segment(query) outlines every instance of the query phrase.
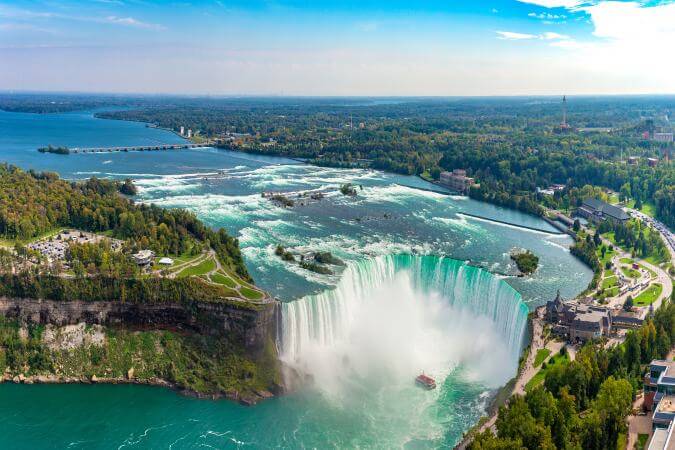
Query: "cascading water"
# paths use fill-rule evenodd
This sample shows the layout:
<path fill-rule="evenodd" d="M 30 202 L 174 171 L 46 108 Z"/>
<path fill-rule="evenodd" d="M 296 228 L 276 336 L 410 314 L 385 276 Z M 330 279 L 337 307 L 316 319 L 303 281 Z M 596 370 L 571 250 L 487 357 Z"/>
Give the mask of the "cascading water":
<path fill-rule="evenodd" d="M 514 375 L 529 312 L 519 293 L 505 282 L 486 271 L 449 258 L 400 254 L 384 256 L 350 263 L 335 289 L 282 305 L 281 359 L 303 373 L 313 376 L 320 388 L 333 392 L 357 380 L 398 382 L 409 383 L 413 376 L 424 370 L 440 379 L 456 366 L 463 366 L 486 386 L 498 386 Z"/>

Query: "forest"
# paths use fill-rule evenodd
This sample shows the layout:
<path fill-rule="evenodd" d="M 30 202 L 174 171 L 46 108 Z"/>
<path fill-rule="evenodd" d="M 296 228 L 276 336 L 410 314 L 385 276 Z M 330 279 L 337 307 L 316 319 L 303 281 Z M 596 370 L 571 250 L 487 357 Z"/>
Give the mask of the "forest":
<path fill-rule="evenodd" d="M 5 164 L 0 166 L 0 237 L 9 240 L 28 241 L 60 228 L 66 227 L 106 234 L 125 241 L 129 251 L 151 249 L 158 254 L 178 256 L 187 252 L 199 251 L 205 246 L 210 246 L 215 250 L 221 262 L 245 279 L 251 280 L 241 255 L 237 239 L 230 237 L 224 229 L 213 230 L 198 220 L 194 214 L 184 210 L 166 209 L 152 205 L 136 204 L 121 193 L 131 191 L 128 181 L 120 182 L 92 178 L 82 182 L 69 182 L 61 179 L 54 173 L 25 172 L 16 167 Z"/>
<path fill-rule="evenodd" d="M 476 435 L 469 448 L 475 450 L 518 449 L 579 449 L 592 450 L 625 448 L 627 427 L 625 419 L 631 410 L 635 392 L 640 389 L 646 365 L 653 359 L 661 359 L 666 357 L 675 339 L 675 304 L 667 302 L 637 330 L 629 332 L 624 343 L 607 349 L 600 342 L 590 342 L 578 351 L 574 360 L 568 363 L 554 366 L 547 373 L 543 386 L 536 387 L 525 394 L 513 396 L 505 406 L 500 407 L 496 424 L 496 435 L 489 430 Z"/>
<path fill-rule="evenodd" d="M 157 104 L 99 113 L 98 117 L 145 121 L 176 130 L 182 126 L 196 130 L 204 137 L 221 139 L 221 147 L 232 150 L 302 158 L 316 164 L 343 167 L 366 167 L 437 179 L 441 171 L 463 168 L 481 184 L 469 193 L 474 198 L 538 214 L 542 214 L 541 197 L 535 189 L 555 183 L 567 185 L 564 195 L 544 200 L 553 208 L 569 206 L 568 192 L 591 184 L 625 193 L 636 202 L 653 204 L 657 218 L 675 227 L 675 172 L 667 158 L 673 157 L 673 144 L 644 139 L 644 134 L 660 130 L 673 130 L 668 118 L 672 113 L 673 98 L 663 97 L 582 97 L 570 99 L 567 120 L 571 128 L 560 133 L 562 109 L 561 99 L 550 97 L 525 98 L 411 99 L 263 99 L 157 99 Z M 659 159 L 655 168 L 647 164 L 646 157 Z M 627 164 L 628 156 L 639 157 L 636 164 Z"/>

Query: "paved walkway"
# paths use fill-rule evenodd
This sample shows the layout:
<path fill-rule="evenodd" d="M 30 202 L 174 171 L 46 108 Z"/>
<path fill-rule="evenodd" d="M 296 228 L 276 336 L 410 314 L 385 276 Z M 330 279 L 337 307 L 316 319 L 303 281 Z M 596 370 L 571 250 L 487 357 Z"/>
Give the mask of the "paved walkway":
<path fill-rule="evenodd" d="M 627 419 L 628 425 L 628 431 L 627 448 L 629 450 L 633 450 L 637 442 L 638 436 L 640 434 L 647 434 L 650 438 L 652 434 L 652 425 L 650 416 L 646 414 L 641 414 L 635 415 L 629 415 Z M 642 406 L 643 398 L 641 393 L 633 404 L 633 412 L 642 411 Z"/>

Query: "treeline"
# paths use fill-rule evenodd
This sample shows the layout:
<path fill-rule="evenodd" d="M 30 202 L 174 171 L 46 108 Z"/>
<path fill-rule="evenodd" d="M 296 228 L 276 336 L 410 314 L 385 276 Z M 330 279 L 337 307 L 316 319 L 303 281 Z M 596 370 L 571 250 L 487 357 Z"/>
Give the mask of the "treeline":
<path fill-rule="evenodd" d="M 596 252 L 597 247 L 593 239 L 591 239 L 590 235 L 586 235 L 586 238 L 575 237 L 575 243 L 570 248 L 570 253 L 577 257 L 593 270 L 594 275 L 587 289 L 591 290 L 596 288 L 601 277 L 603 268 L 602 268 Z"/>
<path fill-rule="evenodd" d="M 110 232 L 111 236 L 125 240 L 130 250 L 150 249 L 159 254 L 180 255 L 187 252 L 201 251 L 202 246 L 211 246 L 216 252 L 222 263 L 233 269 L 243 278 L 251 280 L 242 258 L 237 240 L 231 237 L 222 229 L 215 231 L 205 225 L 192 213 L 184 210 L 160 208 L 154 205 L 137 205 L 119 193 L 129 194 L 132 190 L 129 181 L 121 182 L 92 178 L 83 182 L 69 182 L 62 180 L 54 173 L 25 172 L 15 167 L 4 164 L 0 166 L 0 236 L 9 239 L 26 240 L 40 236 L 59 227 L 70 227 L 93 232 Z"/>
<path fill-rule="evenodd" d="M 176 278 L 156 277 L 130 278 L 99 275 L 100 276 L 66 277 L 25 271 L 18 274 L 4 273 L 0 275 L 0 297 L 43 299 L 58 301 L 81 301 L 86 302 L 109 301 L 117 301 L 135 303 L 176 303 L 188 305 L 194 302 L 211 302 L 224 301 L 226 297 L 239 298 L 238 294 L 221 285 L 208 284 L 197 277 L 186 277 Z M 238 302 L 245 306 L 245 302 Z"/>
<path fill-rule="evenodd" d="M 622 99 L 575 99 L 567 117 L 574 127 L 609 127 L 615 129 L 610 133 L 555 133 L 561 118 L 561 99 L 519 99 L 411 100 L 405 101 L 375 102 L 364 99 L 265 99 L 157 101 L 158 105 L 131 110 L 102 113 L 104 117 L 151 122 L 173 129 L 183 126 L 197 130 L 207 137 L 222 137 L 228 134 L 247 134 L 226 144 L 226 148 L 271 155 L 305 158 L 316 164 L 340 167 L 370 167 L 409 175 L 427 173 L 437 179 L 442 170 L 465 169 L 481 183 L 480 189 L 470 191 L 472 197 L 535 214 L 541 214 L 535 189 L 554 183 L 566 184 L 571 188 L 580 188 L 585 185 L 597 185 L 620 192 L 626 185 L 631 197 L 643 203 L 654 203 L 657 217 L 670 226 L 675 226 L 675 172 L 663 156 L 674 151 L 673 145 L 643 139 L 640 132 L 645 110 L 655 117 L 668 113 L 671 105 L 666 98 Z M 644 161 L 645 156 L 661 158 L 658 167 L 649 167 Z M 627 156 L 641 156 L 641 164 L 631 165 L 623 162 Z M 549 199 L 552 207 L 563 206 L 566 200 Z M 654 126 L 671 126 L 657 118 Z"/>
<path fill-rule="evenodd" d="M 630 413 L 635 392 L 641 388 L 645 367 L 652 359 L 666 357 L 675 339 L 675 305 L 667 301 L 655 314 L 653 318 L 646 320 L 640 329 L 629 332 L 624 344 L 607 349 L 600 343 L 589 343 L 576 353 L 575 359 L 567 364 L 555 365 L 548 370 L 543 386 L 534 388 L 523 396 L 517 395 L 511 398 L 507 405 L 500 407 L 496 424 L 496 435 L 489 430 L 476 435 L 469 446 L 471 450 L 517 449 L 574 449 L 595 450 L 624 448 L 627 430 L 626 417 Z"/>

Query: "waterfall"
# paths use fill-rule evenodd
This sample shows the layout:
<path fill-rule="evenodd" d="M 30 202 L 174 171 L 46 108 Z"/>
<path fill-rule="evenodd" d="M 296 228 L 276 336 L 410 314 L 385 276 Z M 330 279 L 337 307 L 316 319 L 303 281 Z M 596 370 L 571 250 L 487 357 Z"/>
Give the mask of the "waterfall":
<path fill-rule="evenodd" d="M 282 305 L 281 356 L 284 361 L 316 376 L 331 375 L 348 365 L 360 375 L 372 374 L 381 364 L 389 372 L 398 370 L 407 376 L 421 369 L 433 370 L 447 363 L 454 364 L 482 358 L 478 366 L 491 364 L 493 369 L 508 372 L 499 376 L 505 380 L 513 375 L 521 349 L 528 311 L 518 292 L 505 282 L 487 271 L 450 258 L 401 254 L 383 256 L 351 262 L 335 288 Z"/>

